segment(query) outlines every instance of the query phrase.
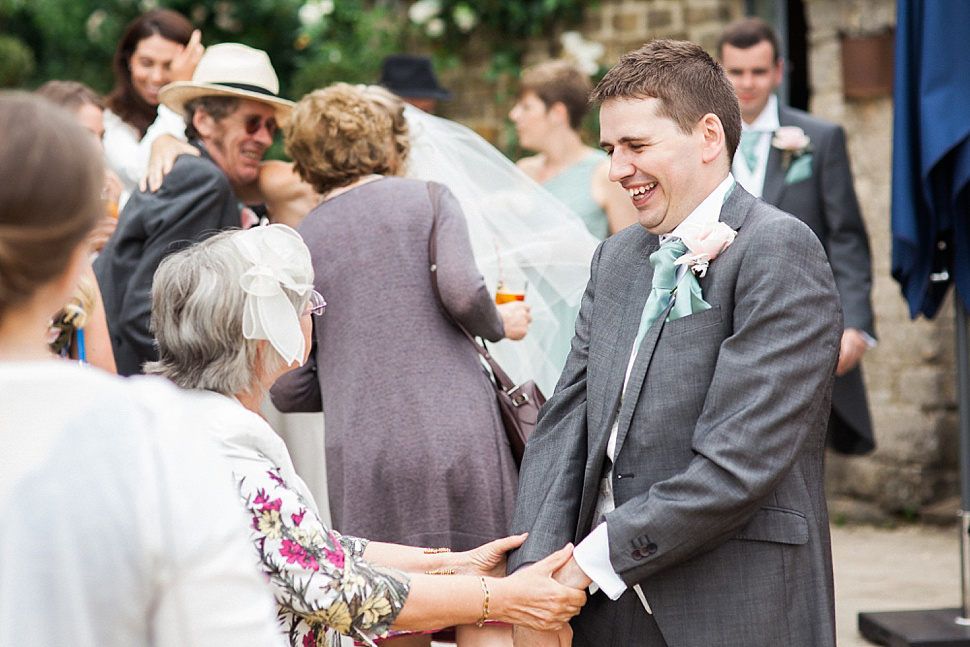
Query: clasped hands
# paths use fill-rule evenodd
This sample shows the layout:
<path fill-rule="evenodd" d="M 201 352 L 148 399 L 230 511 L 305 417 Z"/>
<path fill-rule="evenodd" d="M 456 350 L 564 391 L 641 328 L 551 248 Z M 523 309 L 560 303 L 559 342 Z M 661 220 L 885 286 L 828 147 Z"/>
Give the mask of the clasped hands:
<path fill-rule="evenodd" d="M 548 644 L 565 647 L 571 644 L 572 633 L 567 621 L 579 612 L 586 599 L 585 589 L 590 581 L 576 564 L 572 556 L 573 545 L 569 544 L 540 561 L 518 570 L 507 577 L 502 577 L 506 567 L 506 553 L 524 543 L 526 534 L 497 539 L 470 551 L 452 554 L 450 567 L 458 574 L 483 575 L 502 578 L 496 581 L 495 601 L 505 608 L 492 616 L 496 619 L 514 625 L 517 646 Z M 535 636 L 540 642 L 531 642 L 528 636 Z M 520 629 L 525 631 L 520 638 Z"/>
<path fill-rule="evenodd" d="M 569 647 L 572 643 L 572 630 L 569 624 L 565 624 L 561 629 L 554 631 L 537 631 L 531 627 L 516 625 L 513 629 L 513 647 Z M 579 566 L 571 555 L 570 550 L 570 557 L 552 574 L 552 578 L 563 585 L 576 590 L 583 591 L 593 582 Z"/>

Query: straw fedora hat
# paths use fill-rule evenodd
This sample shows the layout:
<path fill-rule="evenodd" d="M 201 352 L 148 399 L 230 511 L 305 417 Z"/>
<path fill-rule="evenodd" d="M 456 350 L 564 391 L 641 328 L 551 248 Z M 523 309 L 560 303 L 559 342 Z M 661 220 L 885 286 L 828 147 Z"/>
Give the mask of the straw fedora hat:
<path fill-rule="evenodd" d="M 191 81 L 178 81 L 166 85 L 159 91 L 159 99 L 162 104 L 180 114 L 184 114 L 184 104 L 192 99 L 204 96 L 225 96 L 243 98 L 267 103 L 275 107 L 277 120 L 282 122 L 288 117 L 294 104 L 290 101 L 279 97 L 279 81 L 266 52 L 237 43 L 223 43 L 207 47 L 194 72 Z"/>

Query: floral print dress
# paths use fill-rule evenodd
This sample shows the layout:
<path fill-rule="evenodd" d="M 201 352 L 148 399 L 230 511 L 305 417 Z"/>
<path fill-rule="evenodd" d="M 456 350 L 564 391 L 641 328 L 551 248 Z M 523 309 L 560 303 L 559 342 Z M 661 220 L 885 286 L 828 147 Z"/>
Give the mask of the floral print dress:
<path fill-rule="evenodd" d="M 367 540 L 343 536 L 323 525 L 308 489 L 295 471 L 284 443 L 264 420 L 235 402 L 230 402 L 232 413 L 221 411 L 213 416 L 210 425 L 230 465 L 244 507 L 250 522 L 250 535 L 260 560 L 260 566 L 270 579 L 279 608 L 278 620 L 292 647 L 306 647 L 338 644 L 337 632 L 373 646 L 373 639 L 387 635 L 390 626 L 402 609 L 409 591 L 409 578 L 405 573 L 368 562 L 362 558 Z"/>

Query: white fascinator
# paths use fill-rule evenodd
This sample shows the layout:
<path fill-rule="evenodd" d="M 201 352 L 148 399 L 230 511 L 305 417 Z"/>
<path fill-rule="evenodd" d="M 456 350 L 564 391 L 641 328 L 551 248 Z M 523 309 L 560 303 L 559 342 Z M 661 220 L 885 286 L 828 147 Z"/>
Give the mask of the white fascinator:
<path fill-rule="evenodd" d="M 313 288 L 313 270 L 309 251 L 302 238 L 294 229 L 282 224 L 272 224 L 241 231 L 232 237 L 243 259 L 251 265 L 240 278 L 240 284 L 246 295 L 243 318 L 243 336 L 248 339 L 268 341 L 289 366 L 295 361 L 302 362 L 306 350 L 304 337 L 300 323 L 301 308 L 293 304 L 283 288 L 308 299 Z"/>

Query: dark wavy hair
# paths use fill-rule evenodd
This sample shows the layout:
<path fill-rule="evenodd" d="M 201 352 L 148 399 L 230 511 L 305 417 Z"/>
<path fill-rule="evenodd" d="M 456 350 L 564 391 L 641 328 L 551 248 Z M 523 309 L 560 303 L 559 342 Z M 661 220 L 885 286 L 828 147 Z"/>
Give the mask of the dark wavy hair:
<path fill-rule="evenodd" d="M 105 101 L 106 106 L 123 120 L 135 127 L 141 138 L 156 118 L 157 106 L 151 105 L 140 96 L 132 83 L 130 67 L 131 58 L 140 41 L 157 34 L 167 40 L 185 45 L 189 42 L 194 28 L 190 21 L 180 13 L 169 9 L 156 9 L 139 16 L 129 23 L 116 49 L 112 64 L 115 80 L 115 86 Z"/>

